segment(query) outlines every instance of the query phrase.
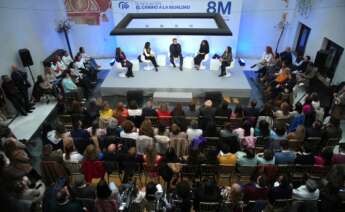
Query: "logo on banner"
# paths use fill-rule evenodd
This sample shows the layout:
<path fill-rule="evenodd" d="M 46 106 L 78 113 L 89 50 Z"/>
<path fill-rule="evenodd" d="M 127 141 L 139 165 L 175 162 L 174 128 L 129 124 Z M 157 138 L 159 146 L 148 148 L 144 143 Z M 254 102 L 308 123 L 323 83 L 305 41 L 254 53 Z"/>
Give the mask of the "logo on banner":
<path fill-rule="evenodd" d="M 124 1 L 120 1 L 118 4 L 118 7 L 123 10 L 127 10 L 130 6 L 128 2 Z"/>
<path fill-rule="evenodd" d="M 222 1 L 217 1 L 219 2 L 213 1 L 209 1 L 207 5 L 207 13 L 218 13 L 224 15 L 230 15 L 231 11 L 231 1 L 224 2 Z"/>

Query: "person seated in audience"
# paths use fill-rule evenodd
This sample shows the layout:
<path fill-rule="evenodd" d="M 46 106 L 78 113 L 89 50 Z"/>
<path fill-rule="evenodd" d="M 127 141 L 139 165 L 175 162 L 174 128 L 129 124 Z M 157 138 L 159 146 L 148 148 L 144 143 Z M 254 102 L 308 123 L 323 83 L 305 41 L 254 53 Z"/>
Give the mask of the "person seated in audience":
<path fill-rule="evenodd" d="M 71 72 L 69 69 L 65 71 L 62 75 L 62 86 L 64 93 L 78 92 L 78 88 L 76 84 L 74 82 L 71 76 Z"/>
<path fill-rule="evenodd" d="M 292 56 L 291 47 L 287 47 L 284 51 L 279 54 L 280 57 L 282 61 L 286 63 L 288 66 L 292 65 Z"/>
<path fill-rule="evenodd" d="M 62 58 L 58 55 L 55 55 L 50 67 L 55 74 L 56 77 L 59 77 L 64 71 L 68 69 L 68 66 L 65 65 L 61 59 Z"/>
<path fill-rule="evenodd" d="M 268 46 L 267 45 L 264 53 L 259 63 L 254 65 L 250 67 L 253 68 L 257 66 L 258 66 L 258 71 L 260 74 L 261 75 L 265 75 L 266 71 L 266 67 L 270 66 L 272 63 L 274 58 L 274 54 L 272 48 L 273 47 Z"/>
<path fill-rule="evenodd" d="M 270 128 L 272 128 L 274 123 L 273 118 L 273 112 L 272 105 L 268 103 L 266 103 L 265 105 L 264 103 L 263 109 L 260 111 L 259 116 L 256 123 L 256 128 L 260 127 L 259 126 L 260 121 L 261 123 L 261 120 L 265 120 L 269 125 Z"/>
<path fill-rule="evenodd" d="M 183 203 L 179 204 L 179 209 L 182 211 L 190 211 L 192 206 L 191 201 L 192 197 L 191 192 L 191 187 L 189 183 L 189 182 L 184 180 L 178 183 L 177 183 L 175 191 L 173 195 L 174 200 L 175 199 L 182 200 L 182 202 Z"/>
<path fill-rule="evenodd" d="M 297 164 L 308 165 L 314 165 L 315 161 L 314 156 L 311 151 L 310 147 L 306 145 L 305 145 L 300 149 L 303 151 L 296 153 L 295 163 Z"/>
<path fill-rule="evenodd" d="M 131 146 L 133 147 L 128 148 L 127 152 L 124 148 L 124 151 L 119 151 L 118 159 L 121 170 L 125 171 L 124 172 L 122 182 L 125 183 L 129 182 L 135 171 L 136 169 L 137 171 L 137 164 L 142 161 L 137 157 L 136 152 L 137 152 L 135 146 Z"/>
<path fill-rule="evenodd" d="M 330 122 L 323 127 L 322 132 L 322 139 L 323 141 L 327 141 L 330 139 L 337 139 L 338 137 L 339 141 L 342 135 L 342 130 L 340 127 L 340 120 L 332 117 L 330 120 Z"/>
<path fill-rule="evenodd" d="M 218 187 L 216 182 L 215 179 L 210 178 L 206 178 L 208 179 L 203 180 L 200 184 L 196 190 L 194 195 L 194 199 L 193 203 L 195 211 L 200 211 L 200 202 L 219 202 L 223 199 L 222 198 L 220 194 L 220 188 Z"/>
<path fill-rule="evenodd" d="M 221 105 L 218 107 L 217 108 L 215 112 L 215 116 L 226 117 L 230 117 L 230 116 L 232 112 L 231 108 L 227 107 L 229 106 L 228 102 L 224 101 L 223 101 Z"/>
<path fill-rule="evenodd" d="M 258 108 L 257 107 L 257 101 L 255 100 L 251 100 L 248 107 L 244 108 L 244 115 L 247 117 L 253 117 L 257 118 L 258 117 L 260 112 Z"/>
<path fill-rule="evenodd" d="M 101 156 L 98 151 L 94 144 L 89 144 L 85 149 L 84 154 L 84 158 L 82 162 L 81 168 L 81 172 L 84 174 L 86 182 L 91 182 L 93 178 L 103 178 L 105 174 L 105 168 L 103 164 L 104 163 L 100 161 L 100 156 Z"/>
<path fill-rule="evenodd" d="M 157 112 L 156 111 L 153 107 L 153 102 L 152 100 L 148 100 L 146 103 L 146 105 L 142 110 L 142 114 L 143 118 L 147 117 L 147 116 L 151 117 L 155 117 L 157 116 Z"/>
<path fill-rule="evenodd" d="M 288 132 L 292 132 L 296 130 L 298 126 L 303 125 L 304 123 L 304 119 L 305 119 L 303 111 L 303 107 L 301 103 L 299 102 L 298 101 L 295 105 L 295 110 L 290 113 L 292 116 L 292 121 L 290 123 L 288 130 Z"/>
<path fill-rule="evenodd" d="M 267 180 L 264 175 L 255 176 L 257 175 L 255 174 L 254 173 L 251 177 L 250 182 L 242 186 L 243 197 L 243 201 L 247 202 L 251 200 L 264 200 L 268 199 L 268 194 L 269 190 L 267 186 Z"/>
<path fill-rule="evenodd" d="M 172 109 L 171 114 L 173 116 L 173 120 L 172 121 L 180 125 L 181 124 L 185 124 L 183 123 L 185 119 L 185 113 L 184 111 L 181 103 L 176 103 L 174 108 Z"/>
<path fill-rule="evenodd" d="M 170 124 L 171 117 L 171 113 L 168 108 L 168 105 L 165 103 L 160 104 L 160 107 L 156 110 L 158 118 L 158 121 L 167 126 L 171 125 Z"/>
<path fill-rule="evenodd" d="M 177 58 L 180 60 L 179 68 L 181 72 L 183 69 L 183 59 L 181 45 L 178 43 L 176 38 L 173 38 L 172 41 L 172 43 L 169 48 L 170 62 L 172 64 L 174 68 L 176 67 L 174 59 Z"/>
<path fill-rule="evenodd" d="M 52 84 L 55 84 L 57 80 L 57 78 L 55 74 L 50 67 L 44 67 L 44 74 L 43 76 L 44 80 Z"/>
<path fill-rule="evenodd" d="M 144 120 L 141 124 L 139 131 L 139 135 L 136 141 L 137 154 L 142 156 L 149 145 L 153 145 L 154 141 L 153 139 L 154 135 L 154 132 L 151 121 L 149 120 Z"/>
<path fill-rule="evenodd" d="M 263 153 L 258 153 L 256 157 L 257 157 L 258 164 L 261 165 L 268 165 L 266 164 L 274 165 L 275 163 L 275 159 L 273 151 L 270 149 L 265 149 Z"/>
<path fill-rule="evenodd" d="M 62 151 L 63 147 L 63 142 L 65 138 L 70 137 L 70 133 L 68 131 L 67 133 L 65 127 L 61 122 L 57 122 L 55 129 L 56 130 L 52 130 L 48 132 L 47 133 L 47 139 L 52 146 L 53 150 L 61 149 Z"/>
<path fill-rule="evenodd" d="M 72 57 L 69 55 L 68 51 L 64 51 L 64 53 L 61 59 L 62 59 L 62 61 L 66 67 L 69 67 L 70 65 L 73 61 Z"/>
<path fill-rule="evenodd" d="M 25 173 L 25 175 L 29 174 L 31 171 L 35 172 L 31 164 L 31 159 L 27 152 L 22 148 L 17 147 L 16 143 L 14 140 L 16 139 L 7 139 L 7 140 L 3 148 L 6 155 L 10 161 L 10 167 L 14 170 Z"/>
<path fill-rule="evenodd" d="M 239 166 L 256 166 L 258 162 L 258 161 L 257 157 L 256 157 L 254 149 L 250 148 L 245 148 L 243 152 L 241 151 L 236 152 L 237 164 Z"/>
<path fill-rule="evenodd" d="M 154 53 L 152 49 L 151 50 L 151 46 L 150 42 L 146 42 L 144 46 L 143 53 L 143 57 L 144 55 L 145 60 L 150 60 L 154 66 L 156 71 L 158 71 L 158 67 L 159 67 L 156 61 L 156 58 Z"/>
<path fill-rule="evenodd" d="M 200 65 L 202 61 L 209 52 L 209 45 L 207 40 L 202 40 L 200 46 L 198 53 L 194 58 L 194 63 L 196 70 L 200 70 Z"/>
<path fill-rule="evenodd" d="M 121 133 L 123 129 L 122 129 L 121 125 L 118 125 L 118 123 L 117 118 L 116 120 L 115 118 L 111 120 L 108 125 L 106 129 L 106 136 L 113 136 L 120 137 L 120 133 Z"/>
<path fill-rule="evenodd" d="M 303 58 L 304 59 L 299 62 L 301 63 L 296 64 L 295 70 L 297 70 L 297 72 L 302 73 L 304 73 L 306 70 L 308 66 L 311 62 L 311 60 L 310 56 L 307 55 Z"/>
<path fill-rule="evenodd" d="M 127 78 L 132 77 L 134 77 L 132 69 L 133 65 L 130 61 L 129 62 L 125 54 L 122 50 L 121 48 L 116 48 L 115 58 L 116 62 L 120 63 L 122 67 L 126 67 L 127 69 L 126 76 Z"/>
<path fill-rule="evenodd" d="M 159 123 L 158 126 L 157 130 L 155 130 L 155 133 L 154 138 L 156 142 L 156 148 L 158 153 L 162 155 L 166 154 L 167 151 L 169 147 L 170 143 L 169 132 L 166 127 L 165 125 Z"/>
<path fill-rule="evenodd" d="M 277 111 L 273 113 L 274 117 L 280 119 L 289 119 L 290 117 L 290 106 L 287 102 L 283 102 L 280 106 L 279 110 L 277 110 Z"/>
<path fill-rule="evenodd" d="M 82 128 L 82 122 L 78 119 L 76 120 L 72 120 L 72 129 L 70 132 L 72 139 L 73 137 L 74 144 L 77 150 L 80 154 L 83 154 L 87 145 L 91 144 L 90 135 L 86 130 Z"/>
<path fill-rule="evenodd" d="M 331 166 L 332 164 L 332 158 L 334 154 L 333 153 L 333 147 L 329 146 L 328 147 L 324 147 L 319 154 L 315 154 L 314 159 L 315 161 L 314 166 L 321 168 L 325 166 Z"/>
<path fill-rule="evenodd" d="M 102 137 L 106 136 L 106 129 L 100 127 L 99 123 L 96 119 L 95 121 L 93 121 L 90 127 L 86 129 L 90 135 L 91 137 L 104 138 Z"/>
<path fill-rule="evenodd" d="M 32 96 L 36 102 L 40 101 L 41 97 L 46 94 L 47 95 L 51 95 L 55 97 L 57 97 L 57 91 L 55 87 L 53 87 L 53 86 L 50 82 L 45 80 L 41 75 L 38 75 L 35 83 L 33 88 L 32 95 Z"/>
<path fill-rule="evenodd" d="M 219 145 L 220 149 L 225 153 L 230 152 L 234 153 L 240 149 L 240 140 L 238 136 L 234 133 L 232 131 L 232 125 L 228 122 L 226 122 L 223 129 L 221 129 L 219 136 L 220 136 Z"/>
<path fill-rule="evenodd" d="M 147 171 L 150 178 L 155 178 L 159 177 L 159 170 L 160 163 L 163 159 L 163 157 L 158 154 L 157 153 L 157 152 L 154 145 L 153 144 L 149 144 L 145 150 L 145 154 L 143 155 L 144 167 Z"/>
<path fill-rule="evenodd" d="M 232 153 L 233 152 L 224 153 L 221 151 L 220 151 L 217 157 L 218 159 L 219 164 L 222 165 L 231 166 L 235 166 L 237 161 L 236 154 Z"/>
<path fill-rule="evenodd" d="M 170 146 L 174 148 L 178 157 L 181 157 L 186 155 L 188 151 L 188 144 L 187 135 L 185 132 L 181 131 L 181 128 L 176 124 L 172 124 L 170 128 L 170 136 L 169 134 L 170 142 Z"/>
<path fill-rule="evenodd" d="M 275 132 L 271 129 L 268 122 L 264 120 L 261 120 L 258 124 L 258 128 L 255 129 L 255 135 L 257 136 L 273 138 L 277 136 Z"/>
<path fill-rule="evenodd" d="M 53 211 L 57 211 L 74 212 L 82 212 L 84 211 L 82 206 L 80 202 L 74 199 L 70 193 L 70 192 L 67 186 L 64 186 L 64 187 L 57 191 L 55 198 L 56 198 L 56 204 L 53 208 Z"/>
<path fill-rule="evenodd" d="M 274 134 L 276 135 L 272 136 L 272 140 L 277 141 L 278 141 L 282 140 L 287 139 L 286 126 L 282 126 L 284 125 L 280 126 L 277 126 L 274 132 L 276 133 Z"/>
<path fill-rule="evenodd" d="M 115 165 L 115 164 L 118 160 L 119 155 L 117 150 L 117 146 L 114 144 L 112 143 L 107 146 L 108 147 L 104 146 L 105 150 L 104 150 L 99 154 L 102 155 L 102 159 L 104 164 L 105 170 L 106 168 L 107 173 L 110 173 L 117 168 Z"/>
<path fill-rule="evenodd" d="M 322 124 L 319 120 L 315 120 L 311 127 L 307 127 L 305 133 L 305 138 L 313 137 L 316 138 L 320 138 L 321 140 L 322 134 Z"/>
<path fill-rule="evenodd" d="M 268 196 L 269 203 L 272 205 L 274 205 L 275 201 L 281 199 L 291 199 L 292 195 L 292 187 L 286 174 L 283 174 L 278 176 L 276 181 L 269 191 Z"/>
<path fill-rule="evenodd" d="M 193 139 L 203 135 L 203 133 L 202 129 L 199 128 L 199 125 L 197 120 L 192 120 L 190 123 L 190 125 L 187 130 L 187 132 L 186 130 L 187 136 L 189 143 L 191 143 Z"/>
<path fill-rule="evenodd" d="M 134 123 L 136 127 L 140 127 L 140 123 L 141 124 L 143 120 L 142 115 L 142 110 L 143 109 L 139 108 L 137 101 L 136 103 L 136 100 L 131 100 L 128 105 L 128 110 L 127 108 L 128 115 L 128 119 L 130 120 Z"/>
<path fill-rule="evenodd" d="M 296 75 L 296 79 L 299 86 L 303 86 L 304 85 L 308 86 L 309 85 L 309 81 L 315 77 L 317 73 L 317 68 L 313 66 L 315 65 L 311 62 L 307 64 L 304 72 L 298 73 Z"/>
<path fill-rule="evenodd" d="M 99 119 L 101 127 L 106 127 L 108 124 L 113 118 L 113 111 L 111 107 L 107 101 L 104 101 L 99 111 Z"/>
<path fill-rule="evenodd" d="M 231 65 L 229 64 L 231 64 L 233 60 L 232 55 L 232 48 L 229 46 L 227 46 L 222 55 L 219 59 L 221 63 L 221 75 L 220 73 L 219 77 L 222 77 L 226 75 L 226 67 Z"/>
<path fill-rule="evenodd" d="M 81 162 L 83 159 L 83 155 L 82 155 L 77 151 L 76 151 L 73 140 L 72 138 L 67 138 L 65 139 L 64 140 L 64 147 L 63 160 L 67 162 Z"/>
<path fill-rule="evenodd" d="M 136 128 L 135 129 L 134 123 L 128 120 L 127 120 L 122 123 L 122 125 L 123 131 L 121 131 L 120 136 L 122 138 L 128 138 L 130 139 L 137 140 L 139 135 Z"/>
<path fill-rule="evenodd" d="M 120 203 L 118 202 L 114 196 L 113 192 L 110 187 L 104 179 L 103 179 L 98 182 L 96 190 L 96 196 L 95 205 L 96 211 L 114 211 L 114 212 L 118 211 L 118 207 Z"/>
<path fill-rule="evenodd" d="M 196 108 L 196 104 L 193 102 L 189 104 L 187 108 L 187 110 L 185 110 L 185 113 L 186 117 L 192 117 L 194 118 L 199 117 L 199 112 Z"/>
<path fill-rule="evenodd" d="M 287 140 L 281 140 L 280 143 L 281 148 L 282 146 L 282 151 L 274 153 L 275 163 L 276 165 L 283 164 L 291 164 L 295 161 L 296 155 L 297 154 L 293 151 L 289 149 L 289 144 Z"/>
<path fill-rule="evenodd" d="M 78 100 L 73 100 L 72 103 L 70 111 L 68 111 L 68 114 L 71 115 L 73 121 L 77 119 L 81 121 L 82 122 L 82 126 L 85 126 L 84 122 L 85 118 L 85 108 L 83 106 L 82 102 Z"/>
<path fill-rule="evenodd" d="M 86 184 L 85 177 L 82 175 L 77 175 L 75 178 L 74 184 L 71 190 L 76 198 L 80 198 L 95 199 L 96 197 L 96 192 L 94 188 L 87 183 Z"/>
<path fill-rule="evenodd" d="M 161 199 L 163 195 L 163 189 L 161 185 L 151 181 L 147 183 L 146 186 L 145 190 L 146 190 L 145 200 L 147 201 L 145 205 L 145 210 L 148 211 L 155 211 L 156 205 L 157 204 L 151 204 L 156 200 Z"/>
<path fill-rule="evenodd" d="M 201 129 L 205 130 L 208 123 L 210 122 L 214 122 L 214 115 L 216 110 L 217 109 L 213 107 L 213 102 L 209 99 L 205 101 L 203 106 L 199 108 L 199 122 Z"/>
<path fill-rule="evenodd" d="M 96 99 L 95 98 L 91 98 L 86 108 L 85 115 L 86 115 L 85 120 L 87 126 L 91 125 L 92 123 L 100 117 L 100 112 L 101 106 L 98 104 Z"/>
<path fill-rule="evenodd" d="M 318 188 L 317 182 L 311 179 L 309 179 L 304 183 L 306 184 L 302 185 L 297 188 L 292 190 L 292 199 L 299 200 L 318 200 L 320 192 Z"/>
<path fill-rule="evenodd" d="M 244 115 L 243 110 L 241 105 L 236 105 L 235 109 L 234 110 L 231 114 L 230 119 L 234 119 L 243 118 Z"/>
<path fill-rule="evenodd" d="M 63 153 L 61 149 L 55 150 L 53 150 L 53 148 L 51 144 L 47 144 L 43 146 L 42 153 L 42 161 L 55 161 L 59 163 L 62 163 L 63 161 Z"/>
<path fill-rule="evenodd" d="M 83 63 L 87 63 L 91 65 L 90 66 L 94 69 L 98 69 L 102 67 L 97 64 L 95 59 L 89 56 L 86 52 L 84 47 L 80 47 L 79 50 L 78 54 L 82 55 L 81 56 L 81 58 Z"/>
<path fill-rule="evenodd" d="M 121 123 L 126 120 L 128 116 L 128 111 L 123 102 L 122 103 L 121 101 L 117 103 L 115 109 L 113 111 L 113 116 L 117 119 L 119 124 L 123 124 Z"/>

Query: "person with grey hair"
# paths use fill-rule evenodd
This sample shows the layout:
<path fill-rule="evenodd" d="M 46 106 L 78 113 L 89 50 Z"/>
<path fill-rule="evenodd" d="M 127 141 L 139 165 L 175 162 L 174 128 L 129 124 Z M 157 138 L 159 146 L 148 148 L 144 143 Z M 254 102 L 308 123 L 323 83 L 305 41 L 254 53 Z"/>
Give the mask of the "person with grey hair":
<path fill-rule="evenodd" d="M 202 135 L 203 134 L 203 130 L 199 128 L 199 124 L 197 120 L 192 120 L 189 127 L 188 128 L 186 132 L 187 134 L 188 140 L 190 143 L 193 139 L 198 137 Z"/>
<path fill-rule="evenodd" d="M 84 175 L 78 175 L 75 177 L 75 181 L 73 186 L 71 189 L 75 196 L 75 197 L 80 198 L 84 198 L 93 199 L 96 197 L 95 190 L 93 187 L 86 183 Z"/>
<path fill-rule="evenodd" d="M 296 189 L 293 189 L 292 194 L 292 199 L 299 200 L 318 200 L 319 198 L 320 191 L 319 191 L 317 182 L 315 180 L 309 179 L 304 183 L 306 184 L 302 185 Z"/>

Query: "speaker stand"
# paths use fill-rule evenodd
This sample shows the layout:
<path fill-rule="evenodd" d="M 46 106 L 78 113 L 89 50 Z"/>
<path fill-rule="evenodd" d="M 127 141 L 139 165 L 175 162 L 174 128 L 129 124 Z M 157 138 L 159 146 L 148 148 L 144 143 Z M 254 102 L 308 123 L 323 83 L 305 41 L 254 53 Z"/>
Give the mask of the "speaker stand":
<path fill-rule="evenodd" d="M 27 67 L 29 70 L 33 83 L 35 83 L 35 80 L 32 72 L 30 66 L 27 66 Z"/>

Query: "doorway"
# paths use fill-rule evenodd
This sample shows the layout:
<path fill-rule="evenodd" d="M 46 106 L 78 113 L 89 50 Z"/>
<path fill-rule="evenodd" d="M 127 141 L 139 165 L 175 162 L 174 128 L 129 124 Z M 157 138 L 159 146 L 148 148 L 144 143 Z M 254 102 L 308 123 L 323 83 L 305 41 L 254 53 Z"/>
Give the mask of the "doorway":
<path fill-rule="evenodd" d="M 302 23 L 300 23 L 299 26 L 298 37 L 294 51 L 299 55 L 304 55 L 307 43 L 311 30 L 311 28 L 307 26 Z"/>

